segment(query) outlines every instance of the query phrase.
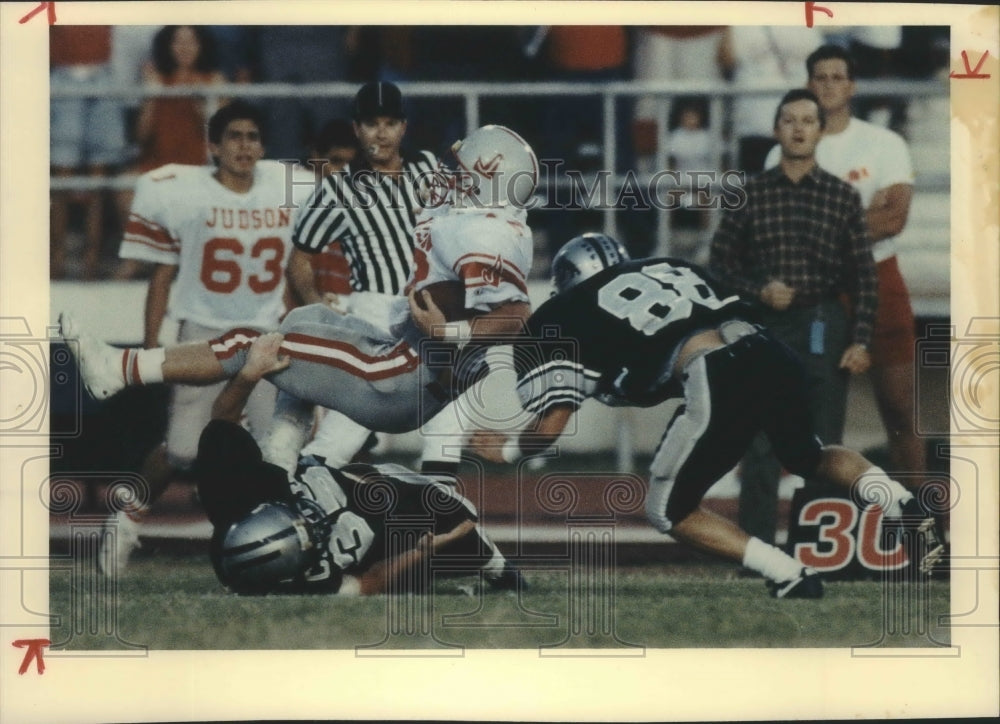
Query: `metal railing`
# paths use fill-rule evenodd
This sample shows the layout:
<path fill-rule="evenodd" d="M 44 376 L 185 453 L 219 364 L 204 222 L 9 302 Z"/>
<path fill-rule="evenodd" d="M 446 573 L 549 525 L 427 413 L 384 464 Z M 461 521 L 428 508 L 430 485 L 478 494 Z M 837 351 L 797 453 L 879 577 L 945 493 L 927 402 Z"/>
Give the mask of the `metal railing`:
<path fill-rule="evenodd" d="M 407 99 L 458 99 L 463 101 L 466 133 L 481 124 L 483 98 L 537 99 L 542 103 L 554 97 L 571 96 L 600 97 L 602 108 L 601 168 L 616 171 L 620 155 L 616 135 L 619 119 L 618 100 L 653 97 L 657 107 L 657 139 L 653 168 L 667 169 L 670 150 L 666 120 L 670 103 L 675 97 L 697 95 L 709 98 L 709 133 L 723 142 L 731 159 L 735 159 L 737 139 L 724 127 L 732 101 L 739 97 L 780 95 L 789 89 L 783 84 L 743 87 L 716 81 L 622 81 L 618 82 L 518 82 L 514 83 L 416 82 L 399 84 Z M 337 82 L 300 84 L 271 83 L 176 86 L 167 87 L 133 86 L 108 87 L 99 91 L 53 83 L 50 88 L 50 98 L 75 98 L 98 97 L 134 100 L 155 97 L 200 97 L 211 103 L 224 98 L 264 99 L 303 98 L 353 99 L 358 84 Z M 857 81 L 856 97 L 903 98 L 948 98 L 949 86 L 945 80 L 907 81 Z M 104 177 L 69 176 L 50 179 L 51 191 L 73 190 L 130 189 L 135 183 L 134 176 Z M 656 246 L 657 252 L 668 252 L 670 240 L 669 208 L 657 208 Z M 947 190 L 949 186 L 948 168 L 919 176 L 917 190 Z M 617 235 L 616 205 L 606 204 L 601 207 L 605 234 Z M 617 192 L 629 178 L 628 174 L 615 171 L 606 177 L 610 188 Z M 682 190 L 688 187 L 668 179 L 664 191 Z M 541 158 L 546 156 L 544 147 L 535 148 Z M 708 186 L 712 192 L 720 191 L 716 182 Z M 543 180 L 542 193 L 548 191 Z M 648 175 L 638 180 L 648 181 Z"/>

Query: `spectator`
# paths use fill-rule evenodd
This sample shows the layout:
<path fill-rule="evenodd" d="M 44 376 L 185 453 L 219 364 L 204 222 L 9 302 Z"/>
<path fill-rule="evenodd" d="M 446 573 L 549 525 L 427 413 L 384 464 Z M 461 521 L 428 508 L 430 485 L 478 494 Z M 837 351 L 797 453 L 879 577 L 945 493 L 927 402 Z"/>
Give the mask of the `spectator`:
<path fill-rule="evenodd" d="M 656 81 L 691 80 L 702 81 L 723 80 L 717 59 L 718 47 L 725 26 L 649 26 L 636 28 L 634 60 L 634 78 L 640 81 Z M 633 143 L 636 156 L 636 167 L 643 171 L 654 171 L 652 164 L 657 148 L 657 130 L 670 114 L 670 103 L 663 117 L 658 114 L 656 96 L 643 96 L 638 99 L 633 126 Z"/>
<path fill-rule="evenodd" d="M 59 178 L 82 172 L 92 177 L 103 177 L 123 159 L 125 144 L 123 109 L 120 101 L 98 95 L 113 85 L 112 56 L 112 35 L 110 26 L 53 25 L 50 29 L 49 51 L 50 59 L 50 83 L 93 91 L 96 95 L 89 97 L 53 98 L 50 105 L 50 160 L 52 177 Z M 52 192 L 50 218 L 50 275 L 55 280 L 66 275 L 66 247 L 69 223 L 70 204 L 81 204 L 85 211 L 83 276 L 88 279 L 97 277 L 104 231 L 103 191 L 70 192 Z"/>
<path fill-rule="evenodd" d="M 804 62 L 810 52 L 823 41 L 819 29 L 796 26 L 781 27 L 733 26 L 727 28 L 722 38 L 719 57 L 721 66 L 731 73 L 733 85 L 744 89 L 779 84 L 785 87 L 799 87 L 805 84 Z M 775 144 L 772 124 L 773 110 L 781 96 L 780 92 L 774 95 L 749 95 L 736 97 L 733 103 L 732 126 L 733 134 L 738 140 L 737 169 L 754 175 L 763 169 L 766 155 Z"/>
<path fill-rule="evenodd" d="M 806 368 L 813 392 L 810 408 L 816 433 L 825 444 L 839 444 L 843 433 L 848 376 L 866 371 L 871 362 L 868 351 L 876 309 L 877 283 L 871 244 L 857 190 L 816 165 L 815 151 L 825 125 L 825 116 L 815 95 L 803 88 L 788 92 L 779 104 L 773 127 L 781 149 L 781 163 L 747 182 L 745 187 L 746 203 L 738 209 L 725 213 L 711 245 L 711 268 L 721 281 L 748 298 L 760 302 L 760 321 L 797 353 Z M 742 487 L 769 491 L 753 511 L 744 506 L 741 492 L 740 527 L 766 542 L 775 542 L 777 490 L 780 470 L 764 437 L 759 435 L 744 458 Z M 855 311 L 851 322 L 838 296 L 847 294 Z"/>
<path fill-rule="evenodd" d="M 172 163 L 203 165 L 208 162 L 208 150 L 205 132 L 206 119 L 215 110 L 202 99 L 193 97 L 160 97 L 148 99 L 144 104 L 137 122 L 136 137 L 142 148 L 137 170 L 141 173 Z M 153 65 L 145 69 L 144 77 L 147 84 L 154 87 L 221 84 L 226 80 L 215 65 L 215 44 L 210 31 L 202 26 L 165 26 L 155 37 L 153 43 Z"/>
<path fill-rule="evenodd" d="M 708 129 L 707 104 L 702 96 L 676 98 L 671 116 L 669 142 L 670 166 L 681 174 L 681 181 L 688 184 L 680 200 L 681 208 L 675 210 L 671 218 L 673 229 L 694 229 L 700 232 L 708 228 L 710 216 L 704 200 L 697 199 L 692 172 L 716 172 L 720 164 L 717 141 Z M 672 254 L 693 261 L 700 261 L 700 233 L 694 237 L 696 248 L 677 253 L 677 237 L 672 238 Z"/>
<path fill-rule="evenodd" d="M 141 174 L 171 163 L 200 166 L 208 163 L 208 148 L 205 130 L 206 120 L 216 104 L 197 97 L 149 97 L 142 105 L 135 127 L 135 137 L 141 151 L 134 170 Z M 225 78 L 215 67 L 215 45 L 210 30 L 201 26 L 164 26 L 153 38 L 152 61 L 143 68 L 143 80 L 150 87 L 167 87 L 181 85 L 216 85 L 225 82 Z M 149 265 L 137 259 L 122 259 L 115 275 L 117 279 L 129 279 L 141 274 Z M 118 192 L 118 208 L 130 210 L 134 197 L 132 189 Z"/>
<path fill-rule="evenodd" d="M 822 167 L 855 187 L 861 197 L 868 233 L 872 241 L 878 279 L 878 305 L 872 338 L 871 378 L 879 411 L 887 433 L 890 462 L 894 470 L 907 472 L 914 486 L 919 486 L 926 469 L 926 449 L 915 428 L 915 323 L 907 288 L 900 272 L 895 250 L 895 238 L 905 227 L 912 197 L 914 176 L 909 151 L 904 140 L 892 131 L 851 116 L 851 104 L 855 86 L 852 56 L 838 46 L 823 46 L 810 55 L 807 64 L 810 90 L 816 94 L 828 120 L 828 125 L 817 148 L 817 158 Z M 768 166 L 779 160 L 768 156 Z"/>

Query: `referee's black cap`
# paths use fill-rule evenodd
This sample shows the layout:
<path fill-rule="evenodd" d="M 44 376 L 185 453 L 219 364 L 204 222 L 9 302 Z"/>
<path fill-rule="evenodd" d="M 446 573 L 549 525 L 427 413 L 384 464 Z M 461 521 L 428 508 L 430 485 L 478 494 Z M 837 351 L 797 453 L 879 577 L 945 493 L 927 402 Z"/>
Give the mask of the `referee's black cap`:
<path fill-rule="evenodd" d="M 401 90 L 391 82 L 373 82 L 364 85 L 357 93 L 354 103 L 353 116 L 355 120 L 369 119 L 381 116 L 403 119 L 406 117 L 403 108 Z"/>

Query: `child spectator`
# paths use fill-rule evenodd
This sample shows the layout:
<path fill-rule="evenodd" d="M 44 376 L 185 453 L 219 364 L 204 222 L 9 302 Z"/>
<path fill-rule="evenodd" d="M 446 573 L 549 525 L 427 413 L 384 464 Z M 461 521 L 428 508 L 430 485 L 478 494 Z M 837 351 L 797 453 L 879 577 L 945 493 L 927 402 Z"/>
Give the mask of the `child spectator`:
<path fill-rule="evenodd" d="M 707 253 L 707 240 L 702 234 L 710 225 L 709 198 L 699 198 L 696 186 L 704 183 L 704 177 L 695 173 L 717 173 L 720 164 L 718 139 L 709 131 L 707 100 L 702 96 L 683 96 L 676 99 L 671 110 L 668 141 L 670 168 L 680 173 L 680 181 L 686 187 L 680 199 L 680 207 L 673 211 L 671 219 L 673 229 L 694 230 L 689 234 L 676 234 L 672 236 L 672 253 L 686 259 L 702 261 L 701 257 Z"/>

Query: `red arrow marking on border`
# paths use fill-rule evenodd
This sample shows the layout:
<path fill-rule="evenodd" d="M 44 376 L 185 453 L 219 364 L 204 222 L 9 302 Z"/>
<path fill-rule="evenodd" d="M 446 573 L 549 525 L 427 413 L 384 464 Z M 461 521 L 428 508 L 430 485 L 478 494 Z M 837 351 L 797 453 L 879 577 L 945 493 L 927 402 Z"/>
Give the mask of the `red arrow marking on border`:
<path fill-rule="evenodd" d="M 974 69 L 970 67 L 967 51 L 963 50 L 961 54 L 966 72 L 961 74 L 952 71 L 949 78 L 966 79 L 980 79 L 991 78 L 990 74 L 980 74 L 979 72 L 989 54 L 988 50 L 984 52 Z"/>
<path fill-rule="evenodd" d="M 33 659 L 37 661 L 37 674 L 44 674 L 45 668 L 43 656 L 43 648 L 51 645 L 51 641 L 47 639 L 26 639 L 12 641 L 13 646 L 19 648 L 27 647 L 23 661 L 18 671 L 19 675 L 25 674 L 28 669 L 30 664 Z"/>
<path fill-rule="evenodd" d="M 56 23 L 55 2 L 41 2 L 39 5 L 19 20 L 19 24 L 23 24 L 27 22 L 44 10 L 47 10 L 48 24 L 52 25 Z"/>
<path fill-rule="evenodd" d="M 813 19 L 813 15 L 814 11 L 823 13 L 831 18 L 835 17 L 833 11 L 826 7 L 816 5 L 816 2 L 805 2 L 805 11 L 806 25 L 808 28 L 812 28 L 814 24 Z"/>

